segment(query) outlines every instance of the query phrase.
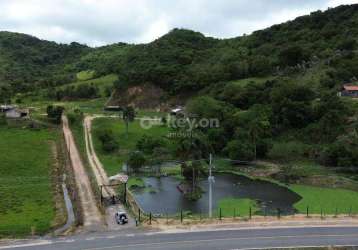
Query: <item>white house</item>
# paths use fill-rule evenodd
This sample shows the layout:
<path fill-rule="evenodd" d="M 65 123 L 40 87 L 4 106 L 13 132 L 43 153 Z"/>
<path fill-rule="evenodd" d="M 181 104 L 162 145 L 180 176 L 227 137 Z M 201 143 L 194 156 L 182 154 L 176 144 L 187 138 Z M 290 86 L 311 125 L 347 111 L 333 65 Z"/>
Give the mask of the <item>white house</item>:
<path fill-rule="evenodd" d="M 29 110 L 25 109 L 10 109 L 6 111 L 5 112 L 5 117 L 10 119 L 27 118 L 29 117 Z"/>

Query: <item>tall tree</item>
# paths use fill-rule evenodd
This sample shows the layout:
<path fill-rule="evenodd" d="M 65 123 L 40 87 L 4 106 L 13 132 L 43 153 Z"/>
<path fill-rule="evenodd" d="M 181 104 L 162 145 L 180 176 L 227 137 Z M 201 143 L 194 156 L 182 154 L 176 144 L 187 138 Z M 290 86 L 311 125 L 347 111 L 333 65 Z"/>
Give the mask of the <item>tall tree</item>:
<path fill-rule="evenodd" d="M 127 107 L 125 107 L 122 112 L 122 119 L 124 120 L 126 127 L 126 135 L 128 139 L 129 123 L 134 121 L 135 117 L 135 111 L 133 107 L 129 106 Z"/>

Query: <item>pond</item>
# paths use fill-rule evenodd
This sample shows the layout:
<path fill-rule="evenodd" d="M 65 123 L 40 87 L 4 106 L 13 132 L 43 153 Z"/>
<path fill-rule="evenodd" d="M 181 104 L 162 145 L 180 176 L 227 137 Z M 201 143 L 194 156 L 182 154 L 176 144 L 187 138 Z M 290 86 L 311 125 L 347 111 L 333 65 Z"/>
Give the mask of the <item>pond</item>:
<path fill-rule="evenodd" d="M 282 212 L 282 214 L 291 214 L 295 211 L 293 205 L 301 199 L 299 195 L 288 189 L 279 185 L 267 181 L 255 180 L 243 176 L 235 175 L 224 174 L 215 176 L 215 182 L 213 185 L 213 209 L 217 209 L 218 201 L 225 198 L 243 198 L 257 201 L 259 208 L 261 212 L 266 211 L 267 214 L 276 214 L 278 207 Z M 188 201 L 177 188 L 181 181 L 173 177 L 163 177 L 159 178 L 153 177 L 143 177 L 146 187 L 132 190 L 139 205 L 143 208 L 145 212 L 151 212 L 155 214 L 177 214 L 180 210 L 187 211 L 194 213 L 208 213 L 208 180 L 202 180 L 199 184 L 204 192 L 201 198 L 197 201 Z"/>

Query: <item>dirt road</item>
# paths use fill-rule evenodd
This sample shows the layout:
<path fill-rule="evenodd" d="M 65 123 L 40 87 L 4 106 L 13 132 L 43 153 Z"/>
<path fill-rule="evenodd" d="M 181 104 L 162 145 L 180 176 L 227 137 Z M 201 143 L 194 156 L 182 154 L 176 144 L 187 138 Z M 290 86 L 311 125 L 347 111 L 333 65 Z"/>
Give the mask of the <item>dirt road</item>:
<path fill-rule="evenodd" d="M 86 146 L 87 156 L 92 169 L 97 181 L 98 185 L 105 185 L 109 184 L 109 179 L 94 149 L 91 131 L 92 120 L 101 116 L 86 116 L 84 120 L 84 125 Z M 122 203 L 106 207 L 105 219 L 107 226 L 108 230 L 119 230 L 131 227 L 135 227 L 135 219 L 129 217 L 129 223 L 124 226 L 118 226 L 114 218 L 115 212 L 120 210 L 124 211 L 125 209 Z M 110 197 L 117 194 L 114 189 L 110 187 L 105 187 L 107 188 L 103 188 L 103 197 Z"/>
<path fill-rule="evenodd" d="M 81 203 L 83 215 L 83 219 L 84 229 L 91 231 L 95 230 L 95 231 L 104 229 L 104 223 L 102 215 L 97 207 L 96 202 L 91 186 L 90 181 L 85 170 L 84 166 L 82 162 L 71 131 L 68 124 L 68 120 L 66 116 L 62 116 L 63 126 L 63 130 L 68 151 L 69 151 L 70 158 L 74 173 L 79 196 Z"/>
<path fill-rule="evenodd" d="M 95 152 L 92 139 L 91 132 L 91 124 L 92 120 L 96 117 L 86 116 L 84 120 L 84 128 L 85 134 L 86 150 L 87 154 L 90 165 L 96 178 L 97 184 L 100 186 L 109 184 L 109 179 L 104 169 Z M 104 188 L 103 189 L 103 196 L 106 197 L 110 197 L 116 194 L 112 187 L 106 187 Z"/>

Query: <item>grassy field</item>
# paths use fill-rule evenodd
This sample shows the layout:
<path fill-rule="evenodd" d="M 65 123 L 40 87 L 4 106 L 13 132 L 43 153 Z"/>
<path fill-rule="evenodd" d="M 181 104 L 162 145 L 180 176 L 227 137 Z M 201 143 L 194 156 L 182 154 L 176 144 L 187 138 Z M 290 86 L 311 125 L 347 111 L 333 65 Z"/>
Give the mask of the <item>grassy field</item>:
<path fill-rule="evenodd" d="M 250 83 L 256 83 L 261 84 L 269 80 L 272 80 L 276 78 L 274 77 L 264 77 L 260 78 L 256 77 L 251 77 L 253 78 L 249 78 L 233 81 L 231 82 L 234 83 L 236 85 L 241 86 L 245 86 Z"/>
<path fill-rule="evenodd" d="M 289 188 L 293 191 L 299 194 L 303 198 L 299 202 L 294 205 L 297 210 L 301 213 L 305 214 L 308 205 L 310 214 L 320 214 L 322 209 L 323 214 L 335 214 L 337 209 L 338 214 L 349 214 L 350 210 L 354 213 L 358 213 L 358 192 L 342 189 L 325 188 L 309 186 L 301 185 L 293 185 Z"/>
<path fill-rule="evenodd" d="M 93 121 L 93 140 L 95 149 L 105 169 L 109 175 L 113 175 L 117 173 L 122 170 L 122 165 L 127 161 L 129 152 L 135 150 L 136 145 L 139 139 L 144 135 L 150 135 L 158 137 L 165 136 L 168 134 L 168 127 L 164 126 L 154 126 L 150 129 L 144 129 L 140 126 L 140 122 L 137 120 L 129 125 L 129 133 L 127 138 L 126 134 L 125 125 L 123 121 L 119 119 L 104 118 L 100 118 Z M 115 153 L 109 154 L 103 151 L 101 143 L 98 139 L 97 135 L 99 130 L 103 129 L 111 129 L 114 133 L 116 139 L 119 143 L 119 151 Z"/>
<path fill-rule="evenodd" d="M 94 76 L 96 72 L 92 70 L 85 70 L 87 71 L 82 71 L 76 74 L 77 79 L 80 81 L 84 81 L 88 80 L 93 79 Z"/>
<path fill-rule="evenodd" d="M 256 202 L 252 200 L 248 199 L 247 199 L 226 198 L 219 201 L 218 204 L 219 210 L 221 207 L 221 212 L 223 217 L 233 217 L 235 211 L 235 216 L 241 216 L 241 217 L 245 216 L 249 216 L 250 207 L 253 216 L 255 212 L 259 211 L 259 209 Z"/>
<path fill-rule="evenodd" d="M 93 85 L 98 87 L 100 91 L 101 96 L 104 97 L 106 96 L 105 93 L 106 88 L 111 87 L 112 87 L 114 82 L 118 79 L 118 76 L 114 74 L 110 74 L 105 76 L 93 79 L 90 78 L 85 80 L 79 80 L 79 81 L 67 84 L 60 87 L 57 89 L 63 89 L 69 86 L 72 86 L 76 87 L 80 85 L 89 85 L 93 84 Z M 85 75 L 83 73 L 83 79 L 85 79 L 85 76 L 88 77 L 89 77 L 88 72 L 87 75 Z"/>
<path fill-rule="evenodd" d="M 0 203 L 0 235 L 7 235 L 16 236 L 30 234 L 33 229 L 37 233 L 42 233 L 47 232 L 50 228 L 55 215 L 53 196 L 51 184 L 51 168 L 53 162 L 50 141 L 56 140 L 56 133 L 48 130 L 33 131 L 25 129 L 11 128 L 0 127 L 0 192 L 1 196 Z"/>

